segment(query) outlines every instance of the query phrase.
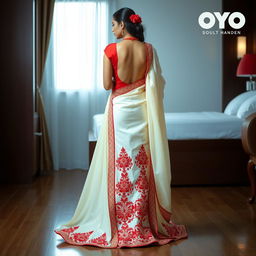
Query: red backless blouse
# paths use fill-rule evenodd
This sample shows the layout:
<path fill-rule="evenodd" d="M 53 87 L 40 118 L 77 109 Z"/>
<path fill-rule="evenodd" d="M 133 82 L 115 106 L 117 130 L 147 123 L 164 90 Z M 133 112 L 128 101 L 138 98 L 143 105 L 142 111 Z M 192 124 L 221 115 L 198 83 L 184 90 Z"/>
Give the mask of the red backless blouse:
<path fill-rule="evenodd" d="M 104 50 L 104 51 L 106 55 L 110 60 L 113 68 L 115 81 L 116 81 L 114 90 L 115 89 L 118 89 L 125 86 L 129 85 L 129 84 L 122 81 L 119 77 L 117 73 L 118 61 L 117 50 L 117 46 L 116 48 L 117 43 L 110 43 L 109 46 L 108 44 Z M 146 70 L 144 78 L 138 80 L 132 83 L 138 83 L 136 82 L 144 81 L 145 83 L 146 75 L 147 70 Z M 127 38 L 129 41 L 129 39 L 134 40 L 133 38 Z M 147 64 L 148 62 L 148 53 L 147 55 Z"/>

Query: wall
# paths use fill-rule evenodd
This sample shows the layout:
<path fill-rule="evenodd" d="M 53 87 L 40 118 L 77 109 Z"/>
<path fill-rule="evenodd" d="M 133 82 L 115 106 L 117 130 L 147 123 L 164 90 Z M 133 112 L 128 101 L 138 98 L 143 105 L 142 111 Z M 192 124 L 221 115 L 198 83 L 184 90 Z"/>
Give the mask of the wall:
<path fill-rule="evenodd" d="M 206 111 L 221 111 L 222 107 L 222 72 L 222 40 L 221 35 L 215 36 L 208 36 L 202 35 L 201 28 L 198 24 L 198 16 L 205 11 L 222 11 L 222 0 L 196 0 L 192 1 L 182 0 L 179 1 L 175 0 L 117 0 L 118 8 L 127 7 L 134 9 L 136 13 L 140 14 L 146 29 L 145 36 L 146 41 L 151 43 L 157 49 L 164 76 L 167 82 L 166 84 L 164 104 L 166 112 Z"/>
<path fill-rule="evenodd" d="M 240 59 L 237 59 L 236 53 L 237 41 L 237 35 L 224 35 L 223 38 L 223 59 L 223 83 L 222 81 L 223 89 L 223 110 L 229 102 L 232 99 L 239 94 L 246 91 L 246 81 L 250 79 L 247 77 L 237 77 L 236 72 Z M 248 0 L 242 1 L 223 0 L 223 11 L 235 12 L 239 10 L 246 17 L 246 21 L 245 25 L 241 29 L 241 36 L 246 36 L 246 53 L 252 53 L 256 54 L 256 21 L 255 17 L 256 5 L 256 1 Z M 228 27 L 227 29 L 232 29 Z"/>
<path fill-rule="evenodd" d="M 31 182 L 35 170 L 33 161 L 34 157 L 33 116 L 34 108 L 33 97 L 34 93 L 33 84 L 33 0 L 26 0 L 22 1 L 5 1 L 1 3 L 0 15 L 1 31 L 1 45 L 0 49 L 1 65 L 1 79 L 0 96 L 1 106 L 0 114 L 1 118 L 0 145 L 1 168 L 0 177 L 0 183 L 22 183 Z"/>

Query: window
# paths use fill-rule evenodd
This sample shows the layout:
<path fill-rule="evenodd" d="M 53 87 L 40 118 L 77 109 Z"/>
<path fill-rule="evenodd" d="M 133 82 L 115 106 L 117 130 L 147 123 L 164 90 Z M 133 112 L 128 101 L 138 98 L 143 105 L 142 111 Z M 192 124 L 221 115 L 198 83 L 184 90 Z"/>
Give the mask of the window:
<path fill-rule="evenodd" d="M 103 90 L 102 81 L 102 64 L 103 50 L 107 43 L 107 31 L 108 27 L 107 16 L 107 6 L 106 2 L 87 1 L 85 2 L 55 2 L 53 22 L 53 48 L 54 64 L 55 86 L 58 90 L 90 90 L 95 86 L 101 87 Z"/>

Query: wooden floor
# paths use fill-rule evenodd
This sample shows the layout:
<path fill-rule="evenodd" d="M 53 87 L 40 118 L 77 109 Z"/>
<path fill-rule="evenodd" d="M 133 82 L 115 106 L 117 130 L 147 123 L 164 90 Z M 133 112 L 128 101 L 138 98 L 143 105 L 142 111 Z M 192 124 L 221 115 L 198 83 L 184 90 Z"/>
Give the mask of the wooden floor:
<path fill-rule="evenodd" d="M 140 248 L 102 249 L 91 246 L 75 246 L 65 243 L 63 239 L 52 231 L 72 217 L 85 181 L 86 173 L 78 170 L 74 171 L 64 170 L 56 172 L 53 176 L 38 177 L 32 185 L 1 185 L 0 194 L 0 256 L 38 256 L 42 255 L 49 256 L 57 255 L 62 256 L 96 255 L 119 256 L 127 255 L 138 256 L 193 256 L 256 256 L 256 204 L 251 205 L 246 202 L 250 191 L 248 186 L 230 187 L 172 187 L 172 211 L 174 216 L 173 220 L 178 224 L 185 224 L 188 231 L 189 238 L 161 246 L 152 245 Z"/>

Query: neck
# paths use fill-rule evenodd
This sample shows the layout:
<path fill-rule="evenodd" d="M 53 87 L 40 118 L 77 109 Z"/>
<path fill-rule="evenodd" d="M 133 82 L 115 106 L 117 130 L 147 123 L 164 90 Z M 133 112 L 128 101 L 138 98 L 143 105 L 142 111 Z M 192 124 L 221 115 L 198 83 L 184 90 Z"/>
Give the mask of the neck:
<path fill-rule="evenodd" d="M 137 40 L 139 39 L 131 35 L 125 35 L 127 36 L 123 37 L 123 40 Z"/>

